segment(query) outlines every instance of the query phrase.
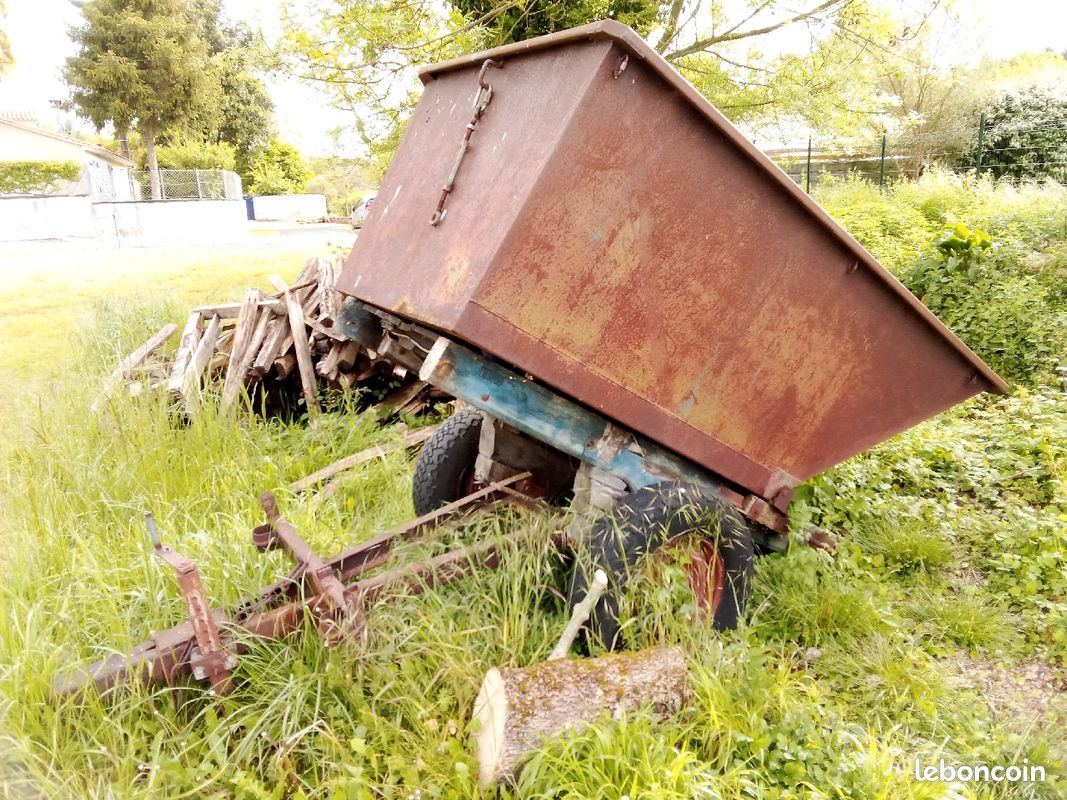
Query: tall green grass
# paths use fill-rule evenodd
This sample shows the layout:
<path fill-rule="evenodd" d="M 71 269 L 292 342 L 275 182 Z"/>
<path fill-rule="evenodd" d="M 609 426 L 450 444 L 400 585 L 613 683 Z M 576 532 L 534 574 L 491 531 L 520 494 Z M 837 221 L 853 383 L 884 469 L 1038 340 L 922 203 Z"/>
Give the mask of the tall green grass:
<path fill-rule="evenodd" d="M 0 795 L 22 798 L 330 798 L 847 798 L 1064 797 L 1067 710 L 1033 718 L 1023 708 L 994 718 L 978 692 L 960 683 L 958 655 L 986 662 L 1056 664 L 1064 651 L 1055 634 L 1063 615 L 1065 478 L 1063 394 L 1050 388 L 967 406 L 854 460 L 804 488 L 797 514 L 845 532 L 834 556 L 801 547 L 759 561 L 748 617 L 740 630 L 719 635 L 700 624 L 683 580 L 664 569 L 666 585 L 637 584 L 631 638 L 638 645 L 674 641 L 687 653 L 693 690 L 688 709 L 659 723 L 642 710 L 545 743 L 514 787 L 479 791 L 468 722 L 473 699 L 489 666 L 532 664 L 546 657 L 566 620 L 562 597 L 570 562 L 545 544 L 551 532 L 568 524 L 567 515 L 512 512 L 448 527 L 397 556 L 413 559 L 527 529 L 531 545 L 506 548 L 502 567 L 417 596 L 394 591 L 367 610 L 368 629 L 343 647 L 327 650 L 312 630 L 284 642 L 253 642 L 236 669 L 234 695 L 216 699 L 194 682 L 176 688 L 135 686 L 58 702 L 50 696 L 51 682 L 69 666 L 122 651 L 185 618 L 170 569 L 150 555 L 142 512 L 153 510 L 166 542 L 199 563 L 208 596 L 221 608 L 289 571 L 281 553 L 257 554 L 248 533 L 262 518 L 257 496 L 275 490 L 283 512 L 318 552 L 330 553 L 411 517 L 411 456 L 401 453 L 359 467 L 326 501 L 287 493 L 285 486 L 335 459 L 395 436 L 349 403 L 313 427 L 247 413 L 221 414 L 211 402 L 188 424 L 176 422 L 162 397 L 117 393 L 95 414 L 89 408 L 110 365 L 165 321 L 181 321 L 186 301 L 146 299 L 147 279 L 89 312 L 61 376 L 14 402 L 0 460 L 3 580 L 0 589 Z M 1045 764 L 1054 783 L 1009 787 L 944 786 L 913 781 L 913 761 L 1017 759 Z M 944 191 L 937 185 L 909 202 L 924 219 Z M 42 374 L 56 375 L 54 358 L 41 363 Z"/>

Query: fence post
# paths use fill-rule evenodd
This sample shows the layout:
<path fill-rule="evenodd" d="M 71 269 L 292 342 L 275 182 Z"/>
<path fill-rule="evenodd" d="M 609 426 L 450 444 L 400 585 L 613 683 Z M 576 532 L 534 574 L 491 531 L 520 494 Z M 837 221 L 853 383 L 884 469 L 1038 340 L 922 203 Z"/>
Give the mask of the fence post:
<path fill-rule="evenodd" d="M 807 148 L 806 170 L 805 185 L 805 191 L 810 194 L 811 163 L 812 145 L 812 139 L 809 137 Z"/>
<path fill-rule="evenodd" d="M 980 174 L 982 163 L 984 139 L 984 132 L 986 119 L 986 115 L 983 111 L 980 115 L 980 119 L 978 135 L 976 162 L 976 177 L 980 176 Z"/>
<path fill-rule="evenodd" d="M 198 195 L 198 199 L 203 199 L 203 195 L 202 190 L 200 177 L 198 168 L 194 168 L 195 179 L 197 188 Z"/>
<path fill-rule="evenodd" d="M 887 139 L 886 134 L 883 133 L 881 143 L 880 171 L 879 178 L 879 186 L 884 189 L 885 169 Z"/>

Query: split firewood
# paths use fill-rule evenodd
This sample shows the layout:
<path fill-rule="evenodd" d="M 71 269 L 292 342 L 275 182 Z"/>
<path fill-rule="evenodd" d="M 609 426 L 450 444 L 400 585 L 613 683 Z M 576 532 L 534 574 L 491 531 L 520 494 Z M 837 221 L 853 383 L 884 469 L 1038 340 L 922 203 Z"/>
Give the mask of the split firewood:
<path fill-rule="evenodd" d="M 284 379 L 290 375 L 297 364 L 296 357 L 293 353 L 287 353 L 274 361 L 274 367 L 277 378 Z"/>
<path fill-rule="evenodd" d="M 615 654 L 593 659 L 556 659 L 525 667 L 489 669 L 475 701 L 472 717 L 477 724 L 475 736 L 480 782 L 485 787 L 503 781 L 514 782 L 528 756 L 548 738 L 583 728 L 605 717 L 616 719 L 628 711 L 648 707 L 656 718 L 664 719 L 685 707 L 689 699 L 688 673 L 682 651 L 674 646 Z"/>
<path fill-rule="evenodd" d="M 185 382 L 185 375 L 199 340 L 199 330 L 202 317 L 200 311 L 194 311 L 188 317 L 179 342 L 179 347 L 172 366 L 167 388 L 173 395 L 179 395 Z"/>
<path fill-rule="evenodd" d="M 389 370 L 403 384 L 385 399 L 389 415 L 404 411 L 415 413 L 427 407 L 432 396 L 422 390 L 415 374 L 380 357 L 372 350 L 348 338 L 333 327 L 346 298 L 335 289 L 342 262 L 338 257 L 309 258 L 291 286 L 272 275 L 278 293 L 273 297 L 251 288 L 241 303 L 221 303 L 197 306 L 185 321 L 176 355 L 172 361 L 149 364 L 150 351 L 137 351 L 121 363 L 105 387 L 110 392 L 115 382 L 139 380 L 143 384 L 131 391 L 142 392 L 148 388 L 165 388 L 189 411 L 197 404 L 201 384 L 219 380 L 221 407 L 231 408 L 242 391 L 261 387 L 271 406 L 294 390 L 293 373 L 300 376 L 299 390 L 312 414 L 317 413 L 319 388 L 355 389 L 367 381 L 388 380 Z"/>
<path fill-rule="evenodd" d="M 212 317 L 205 331 L 191 357 L 190 362 L 184 374 L 184 381 L 180 393 L 184 401 L 184 410 L 187 415 L 194 413 L 198 404 L 202 377 L 210 362 L 215 349 L 221 325 L 221 318 L 217 315 Z"/>
<path fill-rule="evenodd" d="M 138 348 L 122 359 L 105 382 L 100 394 L 92 406 L 93 410 L 97 411 L 101 405 L 115 388 L 131 375 L 132 371 L 146 360 L 168 340 L 179 329 L 175 323 L 168 323 L 154 335 Z"/>
<path fill-rule="evenodd" d="M 247 353 L 258 330 L 260 318 L 270 315 L 269 310 L 260 311 L 259 302 L 262 296 L 258 289 L 250 289 L 238 317 L 234 331 L 231 350 L 224 381 L 221 404 L 223 409 L 231 407 L 245 381 L 245 375 L 254 356 Z"/>
<path fill-rule="evenodd" d="M 254 360 L 252 366 L 253 373 L 259 378 L 266 376 L 275 360 L 281 356 L 287 348 L 282 348 L 290 334 L 288 320 L 286 316 L 274 318 L 273 325 Z"/>
<path fill-rule="evenodd" d="M 436 430 L 438 425 L 424 427 L 408 433 L 397 442 L 373 446 L 357 453 L 341 459 L 290 485 L 289 490 L 295 493 L 304 491 L 341 473 L 368 461 L 381 458 L 391 453 L 416 446 L 427 440 Z"/>
<path fill-rule="evenodd" d="M 284 293 L 299 371 L 303 393 L 308 413 L 313 415 L 319 411 L 317 391 L 317 383 L 312 362 L 304 319 L 304 313 L 296 297 L 288 290 L 284 281 L 278 275 L 273 275 L 268 278 L 277 290 Z"/>

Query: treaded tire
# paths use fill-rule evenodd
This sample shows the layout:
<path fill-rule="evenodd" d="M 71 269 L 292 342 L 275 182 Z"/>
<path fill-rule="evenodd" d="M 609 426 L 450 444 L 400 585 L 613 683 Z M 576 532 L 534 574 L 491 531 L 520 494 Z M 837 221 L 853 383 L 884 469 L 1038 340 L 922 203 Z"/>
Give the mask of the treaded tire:
<path fill-rule="evenodd" d="M 714 630 L 734 629 L 744 614 L 753 572 L 753 542 L 750 528 L 740 513 L 719 498 L 710 498 L 693 485 L 680 482 L 666 482 L 637 490 L 618 502 L 611 514 L 597 521 L 589 536 L 590 559 L 583 565 L 581 558 L 576 563 L 568 595 L 568 609 L 585 597 L 590 575 L 599 567 L 608 575 L 608 586 L 590 615 L 588 636 L 596 637 L 607 650 L 620 650 L 624 645 L 619 633 L 619 603 L 629 577 L 646 556 L 676 537 L 692 533 L 707 535 L 716 542 L 725 577 L 722 594 L 712 619 Z M 589 575 L 583 568 L 590 563 Z"/>
<path fill-rule="evenodd" d="M 478 453 L 482 416 L 476 408 L 466 408 L 455 413 L 444 422 L 426 442 L 417 461 L 413 478 L 412 494 L 413 504 L 417 515 L 421 516 L 467 495 L 466 485 L 473 471 Z"/>

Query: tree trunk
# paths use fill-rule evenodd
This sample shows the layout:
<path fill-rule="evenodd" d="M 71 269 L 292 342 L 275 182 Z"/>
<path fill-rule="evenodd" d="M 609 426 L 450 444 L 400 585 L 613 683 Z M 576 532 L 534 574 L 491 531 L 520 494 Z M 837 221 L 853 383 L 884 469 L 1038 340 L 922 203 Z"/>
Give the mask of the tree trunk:
<path fill-rule="evenodd" d="M 155 121 L 150 119 L 145 121 L 141 131 L 145 141 L 147 157 L 147 167 L 149 172 L 152 200 L 162 199 L 162 189 L 155 145 Z"/>
<path fill-rule="evenodd" d="M 595 721 L 606 712 L 616 719 L 627 710 L 650 705 L 654 714 L 662 718 L 683 708 L 689 697 L 687 670 L 682 652 L 673 646 L 637 652 L 615 654 L 595 659 L 565 659 L 548 661 L 524 668 L 494 668 L 487 672 L 476 700 L 472 717 L 481 724 L 475 736 L 482 787 L 504 780 L 514 780 L 527 756 L 546 738 L 570 730 L 578 730 Z"/>

